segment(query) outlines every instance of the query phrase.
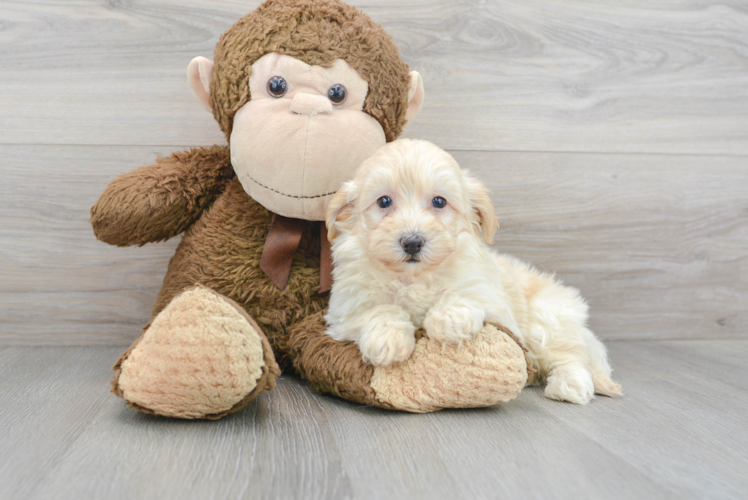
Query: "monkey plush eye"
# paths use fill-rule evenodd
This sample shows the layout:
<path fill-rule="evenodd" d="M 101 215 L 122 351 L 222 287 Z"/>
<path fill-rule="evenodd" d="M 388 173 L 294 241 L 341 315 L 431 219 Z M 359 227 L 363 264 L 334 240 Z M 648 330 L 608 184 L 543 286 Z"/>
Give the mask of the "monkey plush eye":
<path fill-rule="evenodd" d="M 346 89 L 342 84 L 336 84 L 328 89 L 328 97 L 333 104 L 341 104 L 346 98 L 347 94 Z"/>
<path fill-rule="evenodd" d="M 267 88 L 269 94 L 274 97 L 279 98 L 286 94 L 288 87 L 286 80 L 280 76 L 274 76 L 268 81 Z"/>
<path fill-rule="evenodd" d="M 443 197 L 437 196 L 438 197 L 434 197 L 432 201 L 432 205 L 433 207 L 438 209 L 442 209 L 446 206 L 447 202 Z"/>
<path fill-rule="evenodd" d="M 382 196 L 377 200 L 377 204 L 381 209 L 385 209 L 391 206 L 392 204 L 392 200 L 390 197 L 386 196 Z"/>

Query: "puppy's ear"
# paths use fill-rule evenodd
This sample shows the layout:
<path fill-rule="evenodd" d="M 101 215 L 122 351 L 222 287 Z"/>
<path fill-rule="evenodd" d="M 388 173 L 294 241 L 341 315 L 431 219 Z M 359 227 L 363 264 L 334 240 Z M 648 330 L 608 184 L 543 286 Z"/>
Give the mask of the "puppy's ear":
<path fill-rule="evenodd" d="M 482 234 L 486 242 L 490 244 L 493 243 L 493 238 L 499 226 L 494 207 L 491 201 L 489 190 L 480 182 L 472 177 L 466 176 L 467 181 L 471 207 L 473 211 L 471 218 L 477 234 Z"/>
<path fill-rule="evenodd" d="M 328 239 L 331 243 L 339 233 L 338 224 L 348 220 L 353 214 L 353 210 L 356 194 L 356 187 L 354 181 L 350 181 L 343 184 L 339 191 L 335 194 L 333 198 L 330 202 L 327 209 L 325 223 L 326 223 Z"/>

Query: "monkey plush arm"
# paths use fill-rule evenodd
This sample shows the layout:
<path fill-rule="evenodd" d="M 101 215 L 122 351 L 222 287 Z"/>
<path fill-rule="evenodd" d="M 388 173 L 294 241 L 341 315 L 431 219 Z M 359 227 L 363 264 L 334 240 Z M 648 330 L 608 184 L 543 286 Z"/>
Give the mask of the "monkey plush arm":
<path fill-rule="evenodd" d="M 234 174 L 230 161 L 229 146 L 213 146 L 206 148 L 196 148 L 173 154 L 166 158 L 157 158 L 156 163 L 135 170 L 120 176 L 110 183 L 91 210 L 91 223 L 97 238 L 107 243 L 118 246 L 141 245 L 146 243 L 166 240 L 185 231 L 214 200 Z"/>

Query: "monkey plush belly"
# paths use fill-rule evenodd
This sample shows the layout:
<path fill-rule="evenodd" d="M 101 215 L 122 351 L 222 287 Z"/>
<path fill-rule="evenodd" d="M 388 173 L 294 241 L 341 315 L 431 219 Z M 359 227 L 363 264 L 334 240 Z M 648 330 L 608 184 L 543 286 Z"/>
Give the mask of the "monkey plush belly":
<path fill-rule="evenodd" d="M 312 223 L 305 232 L 293 261 L 287 287 L 282 291 L 273 284 L 259 267 L 263 249 L 274 215 L 247 195 L 238 180 L 234 178 L 214 203 L 185 234 L 170 264 L 153 312 L 154 317 L 169 304 L 175 296 L 198 283 L 238 303 L 261 326 L 281 362 L 285 349 L 288 328 L 309 315 L 320 311 L 327 306 L 328 296 L 319 294 L 319 236 Z"/>

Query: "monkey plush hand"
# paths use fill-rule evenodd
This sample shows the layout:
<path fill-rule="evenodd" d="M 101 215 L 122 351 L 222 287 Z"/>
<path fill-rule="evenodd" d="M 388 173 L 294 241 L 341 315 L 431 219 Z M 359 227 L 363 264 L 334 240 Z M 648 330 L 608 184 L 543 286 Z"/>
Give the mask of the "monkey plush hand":
<path fill-rule="evenodd" d="M 229 144 L 180 152 L 114 179 L 92 209 L 92 224 L 97 238 L 120 247 L 164 240 L 183 233 L 182 241 L 171 260 L 151 317 L 142 334 L 116 363 L 112 389 L 134 409 L 171 417 L 215 419 L 240 409 L 274 384 L 281 368 L 299 374 L 315 388 L 360 403 L 415 412 L 491 405 L 514 398 L 528 379 L 523 351 L 501 327 L 487 326 L 468 344 L 444 347 L 422 335 L 410 360 L 398 365 L 376 368 L 364 362 L 355 344 L 337 342 L 326 335 L 323 316 L 327 306 L 331 260 L 323 222 L 325 208 L 334 192 L 375 149 L 399 136 L 405 123 L 417 115 L 424 97 L 421 75 L 409 71 L 388 34 L 361 12 L 336 0 L 269 0 L 233 25 L 218 41 L 212 62 L 199 56 L 190 63 L 187 74 L 194 94 L 204 107 L 212 111 Z"/>

